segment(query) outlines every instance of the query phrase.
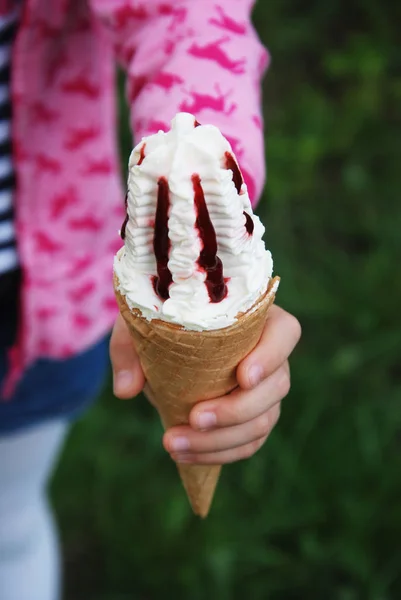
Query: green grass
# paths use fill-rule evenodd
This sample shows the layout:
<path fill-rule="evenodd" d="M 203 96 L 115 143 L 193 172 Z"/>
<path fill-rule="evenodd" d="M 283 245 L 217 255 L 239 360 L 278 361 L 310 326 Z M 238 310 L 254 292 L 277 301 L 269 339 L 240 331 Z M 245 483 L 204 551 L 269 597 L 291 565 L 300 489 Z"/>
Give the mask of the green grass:
<path fill-rule="evenodd" d="M 192 516 L 174 468 L 161 446 L 161 429 L 157 418 L 142 397 L 128 403 L 115 401 L 108 388 L 99 404 L 74 428 L 52 488 L 65 543 L 68 597 L 75 600 L 155 600 L 159 598 L 241 600 L 398 600 L 401 596 L 401 463 L 400 440 L 401 281 L 398 271 L 401 258 L 400 149 L 401 53 L 396 44 L 401 9 L 389 0 L 259 1 L 255 17 L 261 36 L 274 57 L 265 85 L 268 182 L 259 212 L 267 228 L 266 238 L 282 281 L 277 302 L 300 317 L 304 337 L 292 360 L 292 392 L 284 403 L 281 420 L 263 450 L 250 461 L 225 467 L 210 517 L 204 523 Z M 124 155 L 129 150 L 124 137 Z"/>

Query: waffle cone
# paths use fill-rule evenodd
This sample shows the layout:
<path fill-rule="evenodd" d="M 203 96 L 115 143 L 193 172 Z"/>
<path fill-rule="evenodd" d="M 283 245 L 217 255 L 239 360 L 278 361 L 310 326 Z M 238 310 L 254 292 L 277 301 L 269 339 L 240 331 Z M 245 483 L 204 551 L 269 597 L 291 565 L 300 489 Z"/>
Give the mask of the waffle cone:
<path fill-rule="evenodd" d="M 239 315 L 236 323 L 226 328 L 201 332 L 185 330 L 181 326 L 155 319 L 150 321 L 143 317 L 139 309 L 130 309 L 125 298 L 119 291 L 119 281 L 115 274 L 114 279 L 115 292 L 120 311 L 128 326 L 147 381 L 145 392 L 157 409 L 165 429 L 182 424 L 187 424 L 192 407 L 198 402 L 227 394 L 237 386 L 236 369 L 241 360 L 253 350 L 260 338 L 267 316 L 268 308 L 274 303 L 276 278 L 271 280 L 267 291 L 248 312 Z M 203 517 L 207 516 L 221 470 L 221 465 L 186 465 L 182 464 L 177 467 L 194 513 Z"/>

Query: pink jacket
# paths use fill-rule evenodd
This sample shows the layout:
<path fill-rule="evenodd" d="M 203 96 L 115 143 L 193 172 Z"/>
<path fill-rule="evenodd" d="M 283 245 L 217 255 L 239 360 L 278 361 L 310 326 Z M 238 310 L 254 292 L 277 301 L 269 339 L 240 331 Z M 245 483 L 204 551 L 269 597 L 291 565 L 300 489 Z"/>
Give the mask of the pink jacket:
<path fill-rule="evenodd" d="M 17 344 L 10 353 L 11 362 L 7 388 L 9 392 L 25 367 L 40 357 L 67 358 L 88 348 L 111 329 L 117 311 L 112 286 L 112 257 L 122 243 L 118 234 L 124 211 L 116 128 L 115 56 L 127 71 L 127 97 L 131 111 L 131 124 L 135 139 L 167 127 L 177 111 L 191 111 L 201 123 L 212 123 L 219 127 L 231 143 L 238 158 L 253 201 L 258 200 L 264 180 L 263 128 L 260 104 L 260 81 L 269 59 L 250 22 L 253 0 L 25 0 L 21 24 L 14 47 L 12 76 L 14 157 L 17 174 L 16 217 L 19 252 L 24 274 L 20 331 Z M 13 0 L 0 0 L 0 12 L 5 10 Z"/>

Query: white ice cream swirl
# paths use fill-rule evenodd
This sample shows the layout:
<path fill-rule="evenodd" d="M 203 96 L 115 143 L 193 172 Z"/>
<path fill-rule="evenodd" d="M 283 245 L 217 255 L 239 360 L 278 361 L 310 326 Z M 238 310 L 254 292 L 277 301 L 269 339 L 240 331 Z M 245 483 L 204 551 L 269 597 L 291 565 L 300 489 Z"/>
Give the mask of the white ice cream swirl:
<path fill-rule="evenodd" d="M 234 323 L 238 314 L 247 311 L 266 290 L 272 273 L 272 258 L 262 239 L 264 228 L 259 219 L 253 212 L 248 194 L 230 145 L 217 128 L 210 125 L 199 125 L 194 116 L 187 113 L 180 113 L 173 119 L 171 131 L 158 133 L 143 139 L 133 150 L 129 162 L 127 205 L 127 220 L 123 227 L 124 246 L 115 256 L 114 269 L 120 283 L 120 289 L 131 308 L 139 308 L 143 316 L 150 320 L 156 318 L 182 325 L 190 330 L 206 330 L 226 327 Z"/>

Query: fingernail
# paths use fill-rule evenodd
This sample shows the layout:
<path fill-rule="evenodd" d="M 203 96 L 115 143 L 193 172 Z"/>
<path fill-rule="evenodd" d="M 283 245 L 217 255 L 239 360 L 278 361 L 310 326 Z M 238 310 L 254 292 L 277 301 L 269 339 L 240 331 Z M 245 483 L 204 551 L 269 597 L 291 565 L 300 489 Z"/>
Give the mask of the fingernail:
<path fill-rule="evenodd" d="M 116 390 L 120 392 L 129 389 L 133 382 L 133 376 L 132 372 L 127 370 L 123 370 L 118 372 L 115 377 L 114 386 Z"/>
<path fill-rule="evenodd" d="M 170 448 L 171 446 L 172 451 L 177 452 L 185 451 L 189 449 L 190 446 L 188 438 L 184 437 L 174 437 L 170 443 Z"/>
<path fill-rule="evenodd" d="M 254 364 L 255 365 L 251 365 L 248 371 L 248 377 L 251 387 L 256 387 L 260 382 L 262 378 L 262 369 L 260 365 Z"/>
<path fill-rule="evenodd" d="M 207 429 L 211 428 L 216 425 L 217 421 L 216 415 L 214 413 L 210 412 L 203 412 L 198 415 L 197 420 L 198 427 L 201 429 Z"/>

